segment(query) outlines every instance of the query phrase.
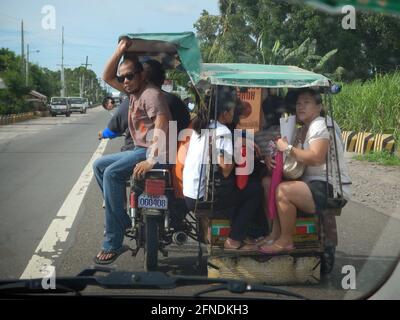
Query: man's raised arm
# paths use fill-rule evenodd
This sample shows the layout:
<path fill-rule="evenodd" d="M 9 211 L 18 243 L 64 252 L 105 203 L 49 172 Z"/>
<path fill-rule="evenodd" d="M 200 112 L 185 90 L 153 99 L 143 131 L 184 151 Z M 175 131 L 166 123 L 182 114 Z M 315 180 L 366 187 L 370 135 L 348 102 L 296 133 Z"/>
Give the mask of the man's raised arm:
<path fill-rule="evenodd" d="M 107 63 L 104 70 L 103 75 L 103 80 L 113 87 L 121 92 L 124 92 L 124 88 L 122 83 L 118 82 L 117 77 L 117 71 L 119 62 L 124 54 L 133 42 L 128 39 L 123 38 L 119 43 L 115 51 Z"/>

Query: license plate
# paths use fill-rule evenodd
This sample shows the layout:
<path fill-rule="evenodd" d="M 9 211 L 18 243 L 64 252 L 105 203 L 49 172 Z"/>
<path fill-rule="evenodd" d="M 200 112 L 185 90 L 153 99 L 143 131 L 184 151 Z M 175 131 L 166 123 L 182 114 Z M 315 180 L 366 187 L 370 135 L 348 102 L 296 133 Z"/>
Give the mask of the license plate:
<path fill-rule="evenodd" d="M 141 194 L 139 197 L 138 202 L 138 208 L 142 208 L 163 209 L 164 210 L 168 209 L 168 200 L 166 196 L 165 195 L 157 196 L 153 196 L 145 194 Z"/>

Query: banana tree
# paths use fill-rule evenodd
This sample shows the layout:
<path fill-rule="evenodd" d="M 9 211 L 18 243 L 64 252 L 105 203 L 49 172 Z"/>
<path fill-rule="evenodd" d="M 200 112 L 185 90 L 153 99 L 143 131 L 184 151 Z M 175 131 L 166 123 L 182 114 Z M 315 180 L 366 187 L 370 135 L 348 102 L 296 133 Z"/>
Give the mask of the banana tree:
<path fill-rule="evenodd" d="M 308 38 L 296 48 L 288 48 L 281 44 L 279 40 L 276 40 L 271 48 L 265 45 L 267 41 L 266 35 L 262 33 L 257 40 L 257 47 L 261 61 L 265 64 L 271 64 L 294 65 L 298 66 L 302 68 L 316 72 L 322 72 L 324 71 L 329 60 L 337 53 L 337 49 L 332 50 L 323 55 L 316 54 L 317 43 L 315 39 L 312 40 Z"/>

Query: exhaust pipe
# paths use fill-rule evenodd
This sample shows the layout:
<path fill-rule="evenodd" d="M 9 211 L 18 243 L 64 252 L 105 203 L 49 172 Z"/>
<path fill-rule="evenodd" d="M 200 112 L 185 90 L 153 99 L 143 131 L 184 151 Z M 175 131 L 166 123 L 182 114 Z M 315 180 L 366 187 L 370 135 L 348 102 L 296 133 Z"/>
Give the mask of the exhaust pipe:
<path fill-rule="evenodd" d="M 180 246 L 186 243 L 188 239 L 188 238 L 187 234 L 181 231 L 180 231 L 173 234 L 172 239 L 175 244 Z"/>

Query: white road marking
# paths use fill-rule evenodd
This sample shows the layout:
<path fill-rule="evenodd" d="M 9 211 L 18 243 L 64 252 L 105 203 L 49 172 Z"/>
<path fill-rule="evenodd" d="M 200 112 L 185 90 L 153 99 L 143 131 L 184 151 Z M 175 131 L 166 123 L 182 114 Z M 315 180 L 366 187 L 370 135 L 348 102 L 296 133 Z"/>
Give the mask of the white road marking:
<path fill-rule="evenodd" d="M 107 140 L 102 140 L 93 155 L 91 159 L 84 169 L 59 210 L 56 217 L 51 223 L 20 278 L 22 279 L 37 278 L 41 278 L 46 275 L 45 271 L 52 265 L 55 258 L 59 257 L 62 250 L 60 245 L 66 241 L 72 226 L 93 176 L 93 171 L 92 166 L 94 161 L 102 156 L 108 142 L 108 138 Z"/>

